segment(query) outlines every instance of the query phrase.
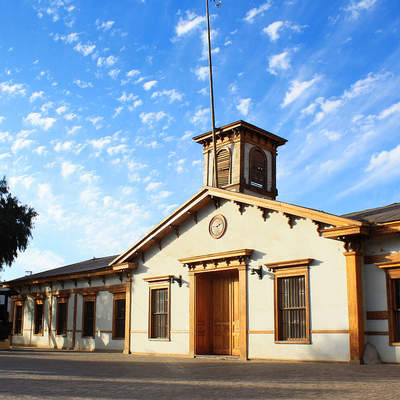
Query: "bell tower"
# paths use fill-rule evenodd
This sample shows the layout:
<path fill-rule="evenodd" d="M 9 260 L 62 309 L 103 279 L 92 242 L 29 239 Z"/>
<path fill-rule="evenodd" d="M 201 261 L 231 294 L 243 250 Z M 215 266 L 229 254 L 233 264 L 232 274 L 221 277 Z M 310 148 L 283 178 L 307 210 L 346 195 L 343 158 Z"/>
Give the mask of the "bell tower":
<path fill-rule="evenodd" d="M 277 147 L 285 144 L 287 140 L 241 120 L 216 129 L 216 138 L 218 182 L 220 188 L 227 190 L 249 194 L 275 200 L 278 193 L 276 186 L 276 165 Z M 207 132 L 192 138 L 203 146 L 204 164 L 203 185 L 212 186 L 213 178 L 212 132 Z"/>

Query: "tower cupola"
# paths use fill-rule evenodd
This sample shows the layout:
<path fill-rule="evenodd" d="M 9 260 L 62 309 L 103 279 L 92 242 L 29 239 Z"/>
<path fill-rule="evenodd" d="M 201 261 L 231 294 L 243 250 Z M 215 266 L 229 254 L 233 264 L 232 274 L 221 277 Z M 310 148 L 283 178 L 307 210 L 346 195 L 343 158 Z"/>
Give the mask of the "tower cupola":
<path fill-rule="evenodd" d="M 276 186 L 276 165 L 277 147 L 285 144 L 287 140 L 255 126 L 241 120 L 216 129 L 216 137 L 218 186 L 223 189 L 255 195 L 271 199 L 275 199 L 278 193 Z M 213 155 L 212 132 L 207 132 L 192 138 L 203 146 L 204 165 L 203 185 L 213 186 Z"/>

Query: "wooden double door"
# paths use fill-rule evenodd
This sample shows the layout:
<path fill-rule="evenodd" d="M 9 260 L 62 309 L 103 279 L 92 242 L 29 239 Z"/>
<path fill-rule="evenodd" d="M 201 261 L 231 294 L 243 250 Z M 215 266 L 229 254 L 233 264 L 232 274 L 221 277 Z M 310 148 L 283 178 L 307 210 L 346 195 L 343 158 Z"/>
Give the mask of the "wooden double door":
<path fill-rule="evenodd" d="M 203 354 L 240 355 L 239 342 L 240 333 L 239 316 L 239 278 L 237 269 L 227 271 L 200 273 L 196 274 L 195 338 L 195 354 Z"/>

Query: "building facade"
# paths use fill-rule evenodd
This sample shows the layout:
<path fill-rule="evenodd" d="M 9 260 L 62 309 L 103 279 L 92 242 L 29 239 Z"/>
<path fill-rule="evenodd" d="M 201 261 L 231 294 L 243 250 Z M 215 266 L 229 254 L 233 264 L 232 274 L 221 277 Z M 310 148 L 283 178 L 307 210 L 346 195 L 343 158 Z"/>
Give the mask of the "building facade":
<path fill-rule="evenodd" d="M 217 157 L 219 188 L 210 187 L 212 174 L 211 132 L 193 138 L 204 147 L 204 187 L 121 255 L 90 260 L 11 281 L 6 284 L 19 292 L 14 296 L 11 317 L 13 324 L 12 344 L 83 350 L 115 350 L 136 354 L 156 354 L 190 356 L 209 354 L 255 359 L 362 362 L 366 344 L 373 346 L 384 362 L 400 362 L 400 204 L 342 216 L 334 215 L 274 200 L 277 194 L 275 169 L 277 149 L 286 140 L 240 120 L 217 130 Z"/>

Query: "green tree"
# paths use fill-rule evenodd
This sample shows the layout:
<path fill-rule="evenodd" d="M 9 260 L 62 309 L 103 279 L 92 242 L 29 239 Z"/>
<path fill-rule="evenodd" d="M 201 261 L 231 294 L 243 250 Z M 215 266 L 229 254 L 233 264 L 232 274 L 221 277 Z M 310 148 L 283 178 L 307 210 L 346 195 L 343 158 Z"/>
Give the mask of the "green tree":
<path fill-rule="evenodd" d="M 6 265 L 10 266 L 17 256 L 19 250 L 21 252 L 27 248 L 29 238 L 32 237 L 33 220 L 38 215 L 34 209 L 26 205 L 21 205 L 16 197 L 13 197 L 9 190 L 5 176 L 0 181 L 0 271 Z"/>

